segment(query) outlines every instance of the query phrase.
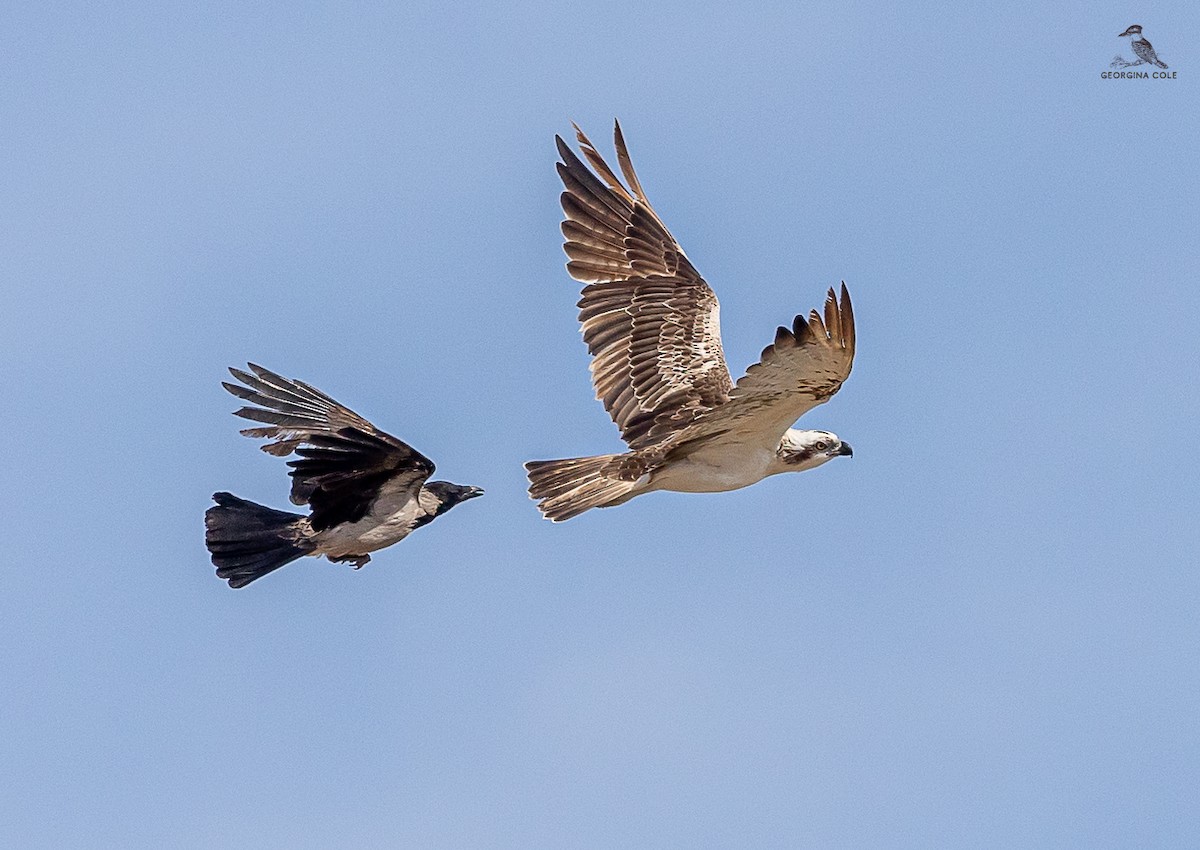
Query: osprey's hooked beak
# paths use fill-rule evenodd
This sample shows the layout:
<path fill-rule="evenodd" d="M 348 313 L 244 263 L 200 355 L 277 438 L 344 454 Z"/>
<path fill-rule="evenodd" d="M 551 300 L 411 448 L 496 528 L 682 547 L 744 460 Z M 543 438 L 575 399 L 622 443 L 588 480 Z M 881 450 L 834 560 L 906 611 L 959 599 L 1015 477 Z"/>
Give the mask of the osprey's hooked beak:
<path fill-rule="evenodd" d="M 1133 31 L 1131 27 L 1124 32 L 1122 33 L 1117 37 L 1123 37 L 1128 36 L 1133 34 Z"/>
<path fill-rule="evenodd" d="M 844 456 L 853 457 L 853 451 L 852 446 L 843 440 L 837 453 L 840 456 Z"/>

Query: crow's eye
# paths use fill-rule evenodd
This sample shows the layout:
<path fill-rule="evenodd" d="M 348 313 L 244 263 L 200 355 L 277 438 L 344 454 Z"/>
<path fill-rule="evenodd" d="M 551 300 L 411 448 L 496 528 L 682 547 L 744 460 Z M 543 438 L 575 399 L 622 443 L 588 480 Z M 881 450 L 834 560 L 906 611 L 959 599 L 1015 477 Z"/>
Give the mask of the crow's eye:
<path fill-rule="evenodd" d="M 818 451 L 825 451 L 828 447 L 828 443 L 824 440 L 816 442 L 815 446 Z"/>

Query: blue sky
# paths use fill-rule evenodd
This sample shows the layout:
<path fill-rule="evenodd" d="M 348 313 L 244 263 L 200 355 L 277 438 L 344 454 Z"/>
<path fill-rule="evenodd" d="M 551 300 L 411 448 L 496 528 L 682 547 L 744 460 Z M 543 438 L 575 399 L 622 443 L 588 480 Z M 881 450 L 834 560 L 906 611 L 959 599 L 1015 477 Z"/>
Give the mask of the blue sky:
<path fill-rule="evenodd" d="M 840 10 L 808 4 L 7 4 L 0 13 L 1 370 L 8 441 L 0 491 L 5 585 L 0 595 L 0 843 L 25 847 L 1193 847 L 1200 843 L 1200 620 L 1197 343 L 1200 131 L 1196 4 L 865 4 Z M 842 394 L 804 419 L 852 441 L 856 458 L 721 496 L 655 494 L 554 527 L 525 498 L 522 461 L 619 450 L 616 431 L 592 393 L 574 316 L 578 287 L 563 271 L 553 137 L 577 121 L 607 153 L 612 117 L 620 118 L 648 195 L 721 298 L 725 351 L 736 376 L 784 324 L 844 278 L 855 297 L 859 356 Z M 236 593 L 215 578 L 203 546 L 202 515 L 215 489 L 285 507 L 285 467 L 238 434 L 223 369 L 250 360 L 316 384 L 435 459 L 441 476 L 489 491 L 355 572 L 309 559 Z M 1136 22 L 1179 78 L 1168 82 L 1100 79 Z"/>

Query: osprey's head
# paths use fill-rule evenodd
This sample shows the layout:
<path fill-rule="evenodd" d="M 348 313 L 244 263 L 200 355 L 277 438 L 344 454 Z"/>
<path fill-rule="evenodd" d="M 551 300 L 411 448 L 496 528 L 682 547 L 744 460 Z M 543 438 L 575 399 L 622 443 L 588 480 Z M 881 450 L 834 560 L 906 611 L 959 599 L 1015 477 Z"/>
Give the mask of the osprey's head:
<path fill-rule="evenodd" d="M 1121 33 L 1119 37 L 1132 36 L 1136 36 L 1142 34 L 1142 27 L 1139 25 L 1130 25 L 1125 32 Z"/>
<path fill-rule="evenodd" d="M 838 456 L 853 456 L 852 447 L 832 433 L 824 431 L 790 429 L 784 434 L 777 452 L 778 457 L 783 466 L 783 471 L 803 471 L 817 467 Z"/>
<path fill-rule="evenodd" d="M 458 485 L 443 481 L 434 481 L 425 483 L 425 489 L 431 493 L 438 499 L 439 505 L 436 516 L 444 513 L 462 501 L 483 495 L 483 489 L 474 486 Z"/>

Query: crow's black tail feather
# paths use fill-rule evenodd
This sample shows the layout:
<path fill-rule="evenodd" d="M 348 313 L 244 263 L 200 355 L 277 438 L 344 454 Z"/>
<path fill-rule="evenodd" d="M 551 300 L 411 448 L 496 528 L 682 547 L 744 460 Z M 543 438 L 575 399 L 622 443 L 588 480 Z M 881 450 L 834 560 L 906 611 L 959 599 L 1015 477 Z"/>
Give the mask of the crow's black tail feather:
<path fill-rule="evenodd" d="M 213 497 L 216 504 L 205 513 L 206 542 L 219 578 L 226 579 L 232 588 L 239 588 L 311 552 L 315 546 L 304 535 L 299 523 L 304 517 L 300 515 L 276 510 L 239 498 L 227 492 L 217 492 Z"/>

